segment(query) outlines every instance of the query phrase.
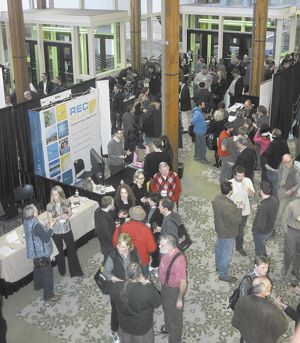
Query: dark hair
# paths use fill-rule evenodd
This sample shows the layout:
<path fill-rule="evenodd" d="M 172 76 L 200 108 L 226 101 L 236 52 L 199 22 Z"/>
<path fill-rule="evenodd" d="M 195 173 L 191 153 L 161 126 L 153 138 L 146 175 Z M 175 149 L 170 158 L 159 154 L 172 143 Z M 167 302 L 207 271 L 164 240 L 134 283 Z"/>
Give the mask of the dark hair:
<path fill-rule="evenodd" d="M 265 106 L 261 105 L 260 104 L 257 108 L 257 112 L 264 114 L 268 114 L 266 113 L 268 112 Z"/>
<path fill-rule="evenodd" d="M 218 103 L 218 108 L 225 109 L 225 103 L 221 101 L 221 102 Z"/>
<path fill-rule="evenodd" d="M 122 131 L 122 129 L 120 128 L 116 128 L 118 127 L 114 128 L 112 131 L 112 134 L 115 135 L 118 131 Z"/>
<path fill-rule="evenodd" d="M 205 82 L 201 81 L 199 84 L 199 86 L 200 88 L 204 88 L 205 86 Z"/>
<path fill-rule="evenodd" d="M 152 142 L 155 147 L 159 149 L 162 149 L 162 142 L 160 138 L 154 138 Z"/>
<path fill-rule="evenodd" d="M 232 124 L 233 123 L 227 122 L 224 124 L 224 130 L 227 130 L 233 127 Z"/>
<path fill-rule="evenodd" d="M 265 264 L 269 264 L 270 262 L 268 257 L 263 255 L 261 256 L 256 256 L 254 262 L 254 264 L 258 266 L 264 263 Z"/>
<path fill-rule="evenodd" d="M 159 203 L 161 199 L 161 195 L 160 197 L 159 193 L 150 193 L 149 198 L 149 199 L 157 204 L 159 204 Z"/>
<path fill-rule="evenodd" d="M 120 293 L 120 297 L 124 308 L 128 302 L 128 296 L 134 285 L 134 282 L 131 281 L 138 281 L 143 273 L 142 271 L 142 267 L 140 263 L 134 262 L 135 263 L 130 263 L 126 269 L 126 281 L 123 289 Z"/>
<path fill-rule="evenodd" d="M 260 186 L 260 190 L 266 195 L 270 195 L 272 191 L 272 184 L 268 181 L 261 181 Z"/>
<path fill-rule="evenodd" d="M 232 190 L 232 183 L 228 181 L 223 182 L 220 186 L 222 195 L 223 194 L 224 195 L 228 195 Z"/>
<path fill-rule="evenodd" d="M 128 184 L 123 183 L 118 186 L 115 197 L 115 202 L 118 203 L 121 198 L 121 197 L 120 193 L 122 188 L 123 188 L 127 191 L 128 195 L 128 203 L 129 201 L 131 202 L 131 206 L 135 206 L 136 199 L 134 194 L 131 188 Z"/>
<path fill-rule="evenodd" d="M 165 197 L 167 198 L 162 198 L 160 201 L 160 203 L 162 207 L 162 208 L 166 208 L 170 211 L 172 211 L 174 208 L 175 203 L 174 202 L 172 199 Z"/>
<path fill-rule="evenodd" d="M 239 165 L 238 165 L 236 166 L 235 166 L 233 170 L 233 174 L 236 175 L 238 173 L 244 173 L 245 175 L 245 168 L 243 166 Z"/>

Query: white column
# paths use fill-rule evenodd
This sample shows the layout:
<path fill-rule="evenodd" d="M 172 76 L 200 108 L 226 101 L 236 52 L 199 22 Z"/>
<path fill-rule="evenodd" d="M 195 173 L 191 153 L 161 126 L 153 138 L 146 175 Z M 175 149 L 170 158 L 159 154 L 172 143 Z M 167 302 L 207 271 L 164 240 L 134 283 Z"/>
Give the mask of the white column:
<path fill-rule="evenodd" d="M 114 10 L 118 10 L 119 6 L 118 5 L 118 0 L 113 0 L 113 8 Z"/>
<path fill-rule="evenodd" d="M 12 55 L 11 42 L 11 37 L 10 33 L 9 22 L 6 22 L 5 24 L 5 28 L 7 40 L 8 50 L 8 60 L 10 63 L 10 73 L 11 85 L 14 90 L 14 86 L 12 80 L 14 80 L 14 70 L 12 61 L 13 61 Z"/>
<path fill-rule="evenodd" d="M 0 64 L 6 65 L 4 64 L 6 64 L 4 51 L 3 38 L 3 32 L 1 28 L 0 33 Z"/>
<path fill-rule="evenodd" d="M 126 27 L 125 22 L 120 22 L 120 46 L 121 64 L 121 68 L 126 68 Z"/>
<path fill-rule="evenodd" d="M 184 14 L 182 14 L 182 51 L 183 53 L 187 52 L 187 27 L 188 15 Z"/>
<path fill-rule="evenodd" d="M 290 53 L 294 51 L 295 47 L 296 38 L 297 24 L 297 15 L 295 15 L 291 17 L 290 37 L 289 44 L 289 51 Z"/>
<path fill-rule="evenodd" d="M 277 19 L 276 26 L 276 33 L 275 50 L 275 54 L 274 59 L 276 67 L 277 66 L 280 64 L 280 58 L 282 43 L 282 39 L 283 23 L 283 19 Z"/>
<path fill-rule="evenodd" d="M 41 24 L 37 24 L 36 26 L 37 32 L 37 40 L 38 52 L 39 67 L 40 75 L 45 72 L 46 72 L 45 61 L 44 47 L 43 38 L 43 29 Z"/>
<path fill-rule="evenodd" d="M 81 9 L 85 9 L 85 0 L 79 0 L 79 8 Z"/>
<path fill-rule="evenodd" d="M 94 35 L 94 28 L 92 27 L 93 28 L 88 28 L 88 44 L 89 52 L 88 56 L 89 70 L 89 74 L 92 78 L 96 76 L 95 59 L 95 54 Z"/>
<path fill-rule="evenodd" d="M 223 16 L 219 16 L 219 22 L 218 39 L 218 60 L 223 57 L 223 36 L 224 26 L 224 18 Z"/>
<path fill-rule="evenodd" d="M 153 27 L 152 20 L 153 16 L 152 12 L 153 12 L 152 0 L 151 1 L 147 1 L 147 56 L 148 58 L 152 56 L 153 54 L 153 43 L 152 45 L 153 39 Z"/>
<path fill-rule="evenodd" d="M 74 83 L 75 85 L 78 81 L 80 72 L 79 71 L 79 40 L 78 42 L 79 37 L 78 36 L 79 30 L 78 26 L 71 26 L 71 32 L 72 52 L 72 59 L 73 71 Z"/>
<path fill-rule="evenodd" d="M 54 8 L 54 0 L 49 0 L 49 8 Z"/>

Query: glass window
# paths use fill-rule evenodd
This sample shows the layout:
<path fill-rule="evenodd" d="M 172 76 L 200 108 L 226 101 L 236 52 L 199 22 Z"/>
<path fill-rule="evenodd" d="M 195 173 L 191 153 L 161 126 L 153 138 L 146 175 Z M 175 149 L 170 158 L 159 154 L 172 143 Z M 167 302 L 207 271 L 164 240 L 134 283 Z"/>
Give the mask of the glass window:
<path fill-rule="evenodd" d="M 141 15 L 147 14 L 147 0 L 141 0 Z M 153 0 L 149 0 L 151 1 Z"/>
<path fill-rule="evenodd" d="M 79 0 L 62 0 L 64 1 L 58 0 L 54 0 L 54 8 L 80 8 L 79 4 Z"/>
<path fill-rule="evenodd" d="M 34 24 L 30 24 L 26 23 L 24 24 L 25 26 L 25 38 L 28 39 L 35 39 L 37 38 L 36 25 Z"/>
<path fill-rule="evenodd" d="M 30 9 L 30 5 L 29 0 L 22 0 L 22 3 L 23 9 Z"/>
<path fill-rule="evenodd" d="M 113 0 L 85 0 L 85 8 L 88 9 L 101 9 L 105 10 L 110 9 L 114 9 L 114 4 Z"/>
<path fill-rule="evenodd" d="M 161 10 L 161 0 L 152 0 L 153 2 L 153 13 L 157 13 L 159 12 L 160 14 Z"/>
<path fill-rule="evenodd" d="M 43 30 L 44 40 L 57 41 L 71 42 L 71 36 L 70 27 L 61 25 L 50 25 L 47 24 L 43 25 Z"/>
<path fill-rule="evenodd" d="M 0 11 L 7 11 L 8 10 L 7 5 L 7 1 L 0 1 Z"/>

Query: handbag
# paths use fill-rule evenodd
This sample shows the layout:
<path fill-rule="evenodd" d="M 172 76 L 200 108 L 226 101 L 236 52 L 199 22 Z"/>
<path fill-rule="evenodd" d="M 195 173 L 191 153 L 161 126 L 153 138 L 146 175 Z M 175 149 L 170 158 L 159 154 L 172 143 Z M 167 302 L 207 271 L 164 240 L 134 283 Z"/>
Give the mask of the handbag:
<path fill-rule="evenodd" d="M 217 142 L 216 137 L 214 133 L 211 133 L 207 135 L 206 140 L 206 144 L 208 149 L 211 150 L 215 150 L 217 147 Z"/>
<path fill-rule="evenodd" d="M 196 138 L 194 131 L 194 125 L 191 124 L 188 128 L 188 133 L 191 138 L 192 138 L 192 142 L 195 142 Z"/>
<path fill-rule="evenodd" d="M 50 265 L 50 258 L 48 257 L 42 257 L 34 259 L 33 258 L 33 263 L 35 268 L 42 268 L 48 265 L 49 263 Z"/>
<path fill-rule="evenodd" d="M 102 265 L 101 265 L 96 272 L 94 276 L 94 279 L 97 284 L 99 288 L 102 292 L 104 294 L 108 294 L 109 285 L 110 281 L 107 278 L 103 273 L 102 271 L 103 269 Z"/>

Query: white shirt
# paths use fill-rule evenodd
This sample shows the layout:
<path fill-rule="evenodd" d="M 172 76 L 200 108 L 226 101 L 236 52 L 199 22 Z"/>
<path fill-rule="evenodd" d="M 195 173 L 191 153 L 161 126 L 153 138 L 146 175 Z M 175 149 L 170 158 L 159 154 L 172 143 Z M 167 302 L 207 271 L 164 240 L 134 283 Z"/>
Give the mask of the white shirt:
<path fill-rule="evenodd" d="M 234 178 L 228 181 L 232 183 L 233 191 L 233 193 L 231 197 L 231 200 L 236 204 L 241 201 L 242 201 L 245 206 L 245 207 L 242 211 L 242 216 L 246 216 L 250 214 L 251 212 L 249 197 L 247 190 L 248 188 L 252 191 L 255 192 L 252 181 L 249 178 L 245 177 L 241 183 Z"/>

